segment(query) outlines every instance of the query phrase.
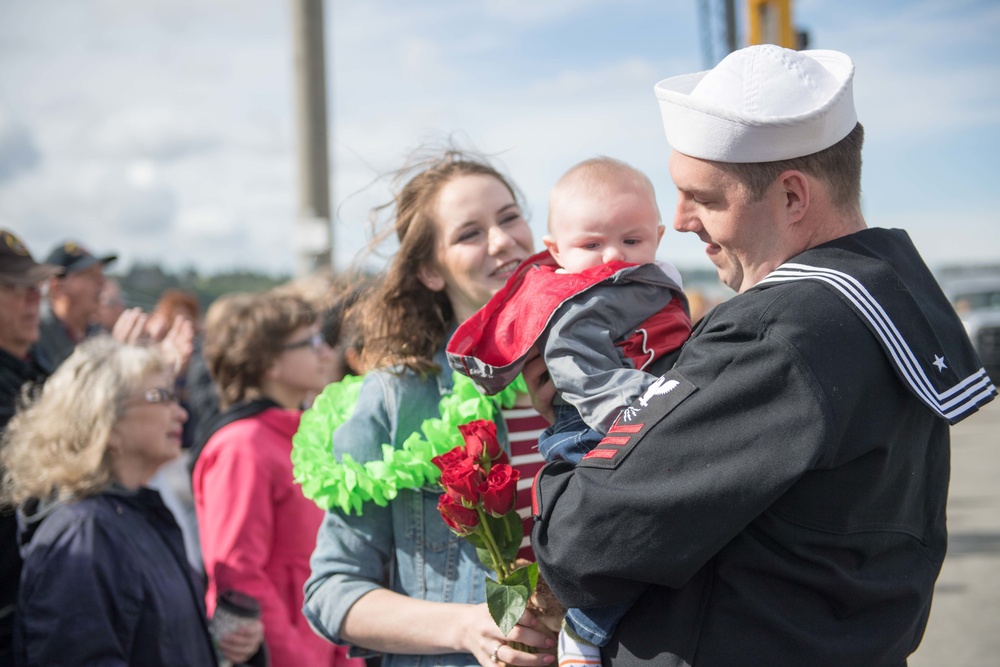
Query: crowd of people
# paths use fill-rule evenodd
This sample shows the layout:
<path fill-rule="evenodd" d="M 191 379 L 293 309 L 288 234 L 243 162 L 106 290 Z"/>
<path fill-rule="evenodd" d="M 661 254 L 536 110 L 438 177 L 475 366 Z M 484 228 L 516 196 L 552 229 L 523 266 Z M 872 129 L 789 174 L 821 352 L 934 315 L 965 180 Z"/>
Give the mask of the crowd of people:
<path fill-rule="evenodd" d="M 0 665 L 251 665 L 344 667 L 430 665 L 817 665 L 899 667 L 920 643 L 945 550 L 950 428 L 997 395 L 955 314 L 904 231 L 868 228 L 860 209 L 862 129 L 852 100 L 853 62 L 843 53 L 760 46 L 735 51 L 712 70 L 667 79 L 656 85 L 678 200 L 672 227 L 698 236 L 733 297 L 704 315 L 694 312 L 675 267 L 656 258 L 664 230 L 652 181 L 625 162 L 603 156 L 572 166 L 552 190 L 544 249 L 537 248 L 514 182 L 481 157 L 452 148 L 412 159 L 400 170 L 373 244 L 393 235 L 399 247 L 379 276 L 226 295 L 204 309 L 192 294 L 168 289 L 151 312 L 127 307 L 119 284 L 104 274 L 116 255 L 94 255 L 78 242 L 63 242 L 39 263 L 13 231 L 0 230 L 0 459 L 3 468 L 0 579 Z M 487 605 L 486 571 L 472 543 L 455 534 L 439 514 L 440 487 L 418 483 L 353 512 L 316 507 L 294 478 L 292 442 L 313 399 L 348 374 L 361 376 L 356 403 L 328 439 L 330 464 L 383 465 L 441 411 L 456 382 L 453 368 L 493 394 L 524 377 L 513 404 L 492 408 L 499 434 L 520 477 L 516 503 L 529 534 L 519 555 L 538 562 L 543 580 L 567 612 L 555 627 L 532 605 L 504 635 Z M 237 597 L 251 610 L 237 623 L 222 622 Z"/>

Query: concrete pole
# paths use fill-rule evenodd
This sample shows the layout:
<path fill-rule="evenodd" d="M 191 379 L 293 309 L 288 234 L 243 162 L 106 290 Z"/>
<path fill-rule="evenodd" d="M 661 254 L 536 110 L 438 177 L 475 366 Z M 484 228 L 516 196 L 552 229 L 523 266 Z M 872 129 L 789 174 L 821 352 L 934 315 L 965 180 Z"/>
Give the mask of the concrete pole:
<path fill-rule="evenodd" d="M 323 0 L 291 0 L 296 84 L 299 191 L 298 202 L 298 217 L 295 229 L 295 243 L 298 257 L 296 274 L 301 277 L 319 271 L 332 271 L 333 239 L 330 214 L 329 165 L 327 130 L 323 8 Z"/>

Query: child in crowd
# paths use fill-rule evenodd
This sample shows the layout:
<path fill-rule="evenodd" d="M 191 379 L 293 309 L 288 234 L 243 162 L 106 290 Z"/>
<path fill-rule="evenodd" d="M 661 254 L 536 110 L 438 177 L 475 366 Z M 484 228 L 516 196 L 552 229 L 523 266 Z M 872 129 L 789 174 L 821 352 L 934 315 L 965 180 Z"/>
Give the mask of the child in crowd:
<path fill-rule="evenodd" d="M 450 366 L 472 378 L 487 394 L 497 393 L 518 375 L 531 348 L 537 344 L 556 389 L 555 423 L 542 434 L 538 447 L 547 460 L 563 459 L 576 464 L 585 459 L 596 465 L 614 452 L 615 440 L 608 432 L 629 432 L 629 404 L 656 390 L 655 377 L 669 369 L 692 327 L 679 273 L 670 263 L 656 263 L 655 254 L 663 232 L 653 186 L 644 174 L 620 161 L 600 156 L 574 166 L 559 180 L 550 195 L 548 235 L 543 238 L 547 250 L 526 260 L 488 304 L 458 328 L 447 348 Z M 568 610 L 559 642 L 559 664 L 600 664 L 600 646 L 606 644 L 630 602 L 617 607 Z"/>

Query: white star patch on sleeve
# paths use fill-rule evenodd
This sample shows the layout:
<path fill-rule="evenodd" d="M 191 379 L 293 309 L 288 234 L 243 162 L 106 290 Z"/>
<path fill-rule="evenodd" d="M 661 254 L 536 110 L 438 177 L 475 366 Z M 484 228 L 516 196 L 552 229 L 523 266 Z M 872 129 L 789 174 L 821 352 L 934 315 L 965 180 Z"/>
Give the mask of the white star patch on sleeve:
<path fill-rule="evenodd" d="M 932 365 L 936 366 L 940 372 L 947 368 L 944 357 L 938 356 L 940 355 L 935 354 L 935 359 Z"/>

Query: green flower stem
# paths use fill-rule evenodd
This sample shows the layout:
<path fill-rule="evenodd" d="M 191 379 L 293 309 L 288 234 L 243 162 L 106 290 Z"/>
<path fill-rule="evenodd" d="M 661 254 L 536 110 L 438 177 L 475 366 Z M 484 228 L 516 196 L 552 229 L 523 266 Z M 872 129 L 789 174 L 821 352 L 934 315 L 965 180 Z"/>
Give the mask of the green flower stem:
<path fill-rule="evenodd" d="M 537 649 L 533 647 L 523 644 L 519 642 L 512 642 L 508 642 L 508 645 L 517 650 L 523 651 L 528 653 L 535 654 L 537 653 Z"/>
<path fill-rule="evenodd" d="M 491 557 L 494 563 L 494 568 L 501 582 L 509 575 L 500 549 L 496 542 L 488 523 L 486 514 L 481 506 L 477 506 L 476 510 L 480 520 L 480 524 L 483 528 L 484 540 Z"/>

